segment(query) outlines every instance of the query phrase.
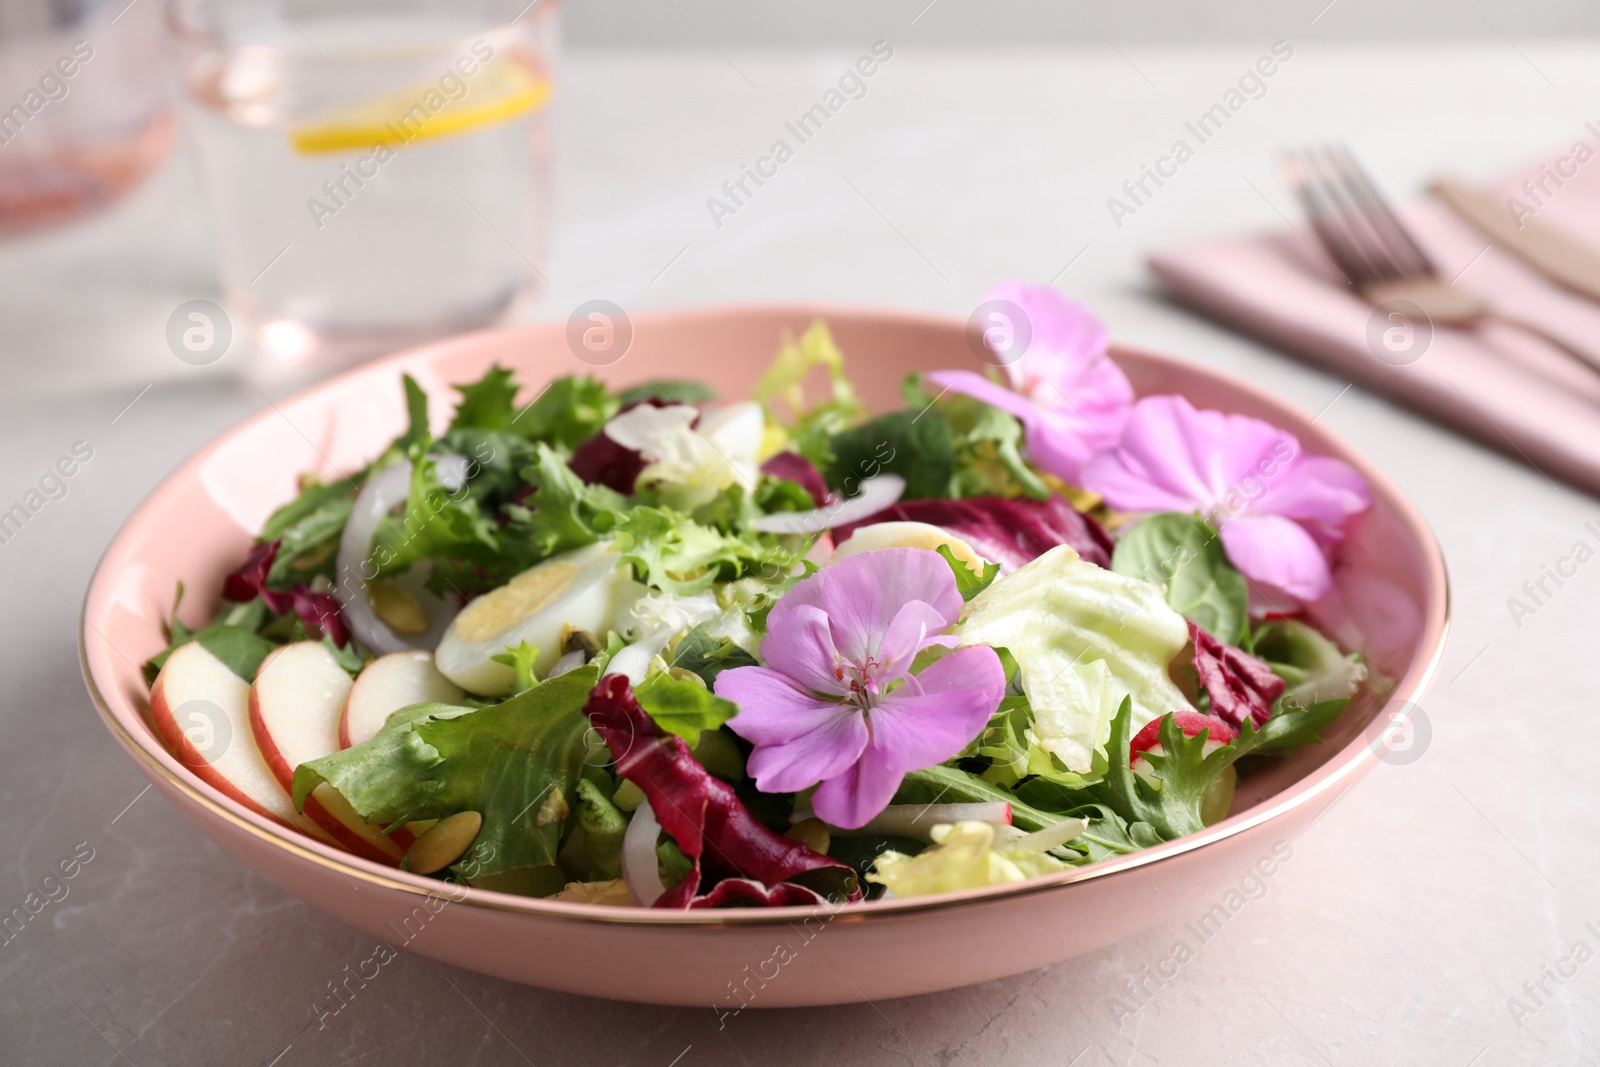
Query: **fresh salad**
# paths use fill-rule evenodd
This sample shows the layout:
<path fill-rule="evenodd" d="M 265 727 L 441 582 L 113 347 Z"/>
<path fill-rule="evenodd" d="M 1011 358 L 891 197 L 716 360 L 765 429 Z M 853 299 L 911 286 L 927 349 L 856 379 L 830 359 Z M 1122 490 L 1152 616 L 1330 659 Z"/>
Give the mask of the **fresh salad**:
<path fill-rule="evenodd" d="M 169 648 L 149 661 L 152 721 L 177 758 L 243 805 L 367 859 L 473 887 L 594 904 L 683 909 L 907 898 L 1044 876 L 1188 835 L 1228 815 L 1238 776 L 1317 738 L 1360 689 L 1381 684 L 1304 610 L 1328 592 L 1341 540 L 1371 503 L 1364 479 L 1344 461 L 1305 453 L 1295 436 L 1255 418 L 1195 408 L 1180 395 L 1135 396 L 1093 314 L 1051 289 L 1011 282 L 992 291 L 1029 324 L 1026 351 L 995 354 L 989 374 L 943 369 L 909 376 L 901 410 L 873 416 L 858 397 L 825 322 L 784 341 L 750 398 L 724 397 L 702 382 L 651 381 L 618 391 L 588 376 L 522 383 L 500 366 L 464 386 L 448 428 L 435 437 L 424 391 L 404 379 L 409 428 L 366 468 L 328 481 L 305 477 L 222 586 L 222 609 L 198 631 L 172 618 Z"/>

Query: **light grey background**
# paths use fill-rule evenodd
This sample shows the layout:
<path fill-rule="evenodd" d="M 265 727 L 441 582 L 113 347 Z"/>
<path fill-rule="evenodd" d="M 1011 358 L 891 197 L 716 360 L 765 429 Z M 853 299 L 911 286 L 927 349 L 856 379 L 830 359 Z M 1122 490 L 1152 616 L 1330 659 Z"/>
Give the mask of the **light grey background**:
<path fill-rule="evenodd" d="M 1600 31 L 1600 5 L 1588 0 L 1167 0 L 817 0 L 814 4 L 765 0 L 575 0 L 562 8 L 568 39 L 573 45 L 806 45 L 852 43 L 885 37 L 919 44 L 1006 45 L 1093 43 L 1121 46 L 1150 42 L 1252 41 L 1301 28 L 1311 20 L 1323 40 L 1434 41 L 1450 39 L 1558 37 Z"/>

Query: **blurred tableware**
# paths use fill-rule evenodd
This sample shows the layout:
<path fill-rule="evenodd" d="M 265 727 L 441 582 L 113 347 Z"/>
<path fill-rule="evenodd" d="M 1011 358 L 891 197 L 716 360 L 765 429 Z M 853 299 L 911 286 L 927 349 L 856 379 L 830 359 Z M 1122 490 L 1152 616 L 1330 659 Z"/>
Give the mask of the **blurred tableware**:
<path fill-rule="evenodd" d="M 150 73 L 160 60 L 160 13 L 155 0 L 94 0 L 65 4 L 42 0 L 7 0 L 0 8 L 0 235 L 87 215 L 131 189 L 163 158 L 170 143 L 170 124 L 161 80 Z"/>
<path fill-rule="evenodd" d="M 1295 227 L 1272 232 L 1225 236 L 1154 252 L 1148 263 L 1169 292 L 1192 307 L 1338 376 L 1327 391 L 1332 404 L 1351 381 L 1426 413 L 1551 478 L 1560 478 L 1600 495 L 1600 376 L 1561 350 L 1525 332 L 1490 321 L 1472 330 L 1434 329 L 1424 320 L 1398 324 L 1353 291 L 1312 237 Z M 1592 344 L 1600 335 L 1600 306 L 1533 270 L 1519 257 L 1491 243 L 1436 199 L 1425 198 L 1406 204 L 1397 212 L 1407 231 L 1443 275 L 1476 295 L 1496 300 L 1570 345 Z M 1525 204 L 1545 224 L 1600 252 L 1600 166 L 1565 167 L 1562 187 L 1532 198 L 1525 190 L 1545 177 L 1551 161 L 1572 163 L 1573 148 L 1527 164 L 1487 185 L 1507 205 Z M 1588 140 L 1582 159 L 1600 158 L 1595 140 Z"/>
<path fill-rule="evenodd" d="M 1324 248 L 1344 276 L 1374 307 L 1389 310 L 1396 322 L 1416 307 L 1433 327 L 1475 328 L 1491 318 L 1527 330 L 1592 366 L 1600 369 L 1600 353 L 1568 343 L 1531 323 L 1498 310 L 1491 301 L 1458 286 L 1441 276 L 1435 265 L 1407 231 L 1372 180 L 1346 147 L 1336 146 L 1286 155 L 1284 175 L 1301 203 Z"/>
<path fill-rule="evenodd" d="M 167 16 L 181 120 L 210 213 L 221 278 L 230 306 L 257 343 L 256 371 L 327 373 L 340 365 L 399 346 L 497 323 L 523 309 L 539 291 L 546 230 L 548 143 L 546 115 L 556 43 L 555 8 L 545 0 L 415 0 L 397 5 L 365 0 L 171 0 Z"/>
<path fill-rule="evenodd" d="M 1600 253 L 1532 217 L 1526 217 L 1485 190 L 1455 179 L 1445 178 L 1435 182 L 1429 191 L 1487 237 L 1513 252 L 1551 279 L 1593 300 L 1600 300 Z"/>

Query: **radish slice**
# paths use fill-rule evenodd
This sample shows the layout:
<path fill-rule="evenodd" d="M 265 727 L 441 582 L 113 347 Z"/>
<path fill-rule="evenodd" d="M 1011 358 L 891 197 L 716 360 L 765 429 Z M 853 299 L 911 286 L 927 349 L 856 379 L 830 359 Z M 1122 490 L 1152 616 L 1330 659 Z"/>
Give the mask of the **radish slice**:
<path fill-rule="evenodd" d="M 656 849 L 660 826 L 647 799 L 634 812 L 624 837 L 621 859 L 622 872 L 631 897 L 641 907 L 651 907 L 667 890 L 660 877 Z"/>
<path fill-rule="evenodd" d="M 803 512 L 780 512 L 755 518 L 750 524 L 753 529 L 774 534 L 806 534 L 861 521 L 897 503 L 905 491 L 905 480 L 897 474 L 882 474 L 862 481 L 857 495 L 844 499 L 833 499 L 823 507 Z"/>
<path fill-rule="evenodd" d="M 398 635 L 376 615 L 366 595 L 365 583 L 375 569 L 370 558 L 373 536 L 393 508 L 408 499 L 412 469 L 410 461 L 401 460 L 374 474 L 360 490 L 341 536 L 337 565 L 338 581 L 336 587 L 343 615 L 356 639 L 378 655 L 413 649 L 433 649 L 459 608 L 429 592 L 424 585 L 429 569 L 425 564 L 413 565 L 409 571 L 392 579 L 418 599 L 430 623 L 428 632 L 414 636 Z M 462 457 L 443 457 L 439 462 L 462 460 L 461 464 L 447 463 L 464 479 L 466 466 Z"/>
<path fill-rule="evenodd" d="M 858 829 L 829 828 L 837 836 L 893 835 L 931 841 L 931 829 L 936 825 L 972 821 L 984 822 L 1009 827 L 1012 822 L 1011 806 L 1005 802 L 976 802 L 970 803 L 889 805 L 877 816 Z M 813 816 L 795 812 L 791 817 L 791 824 Z"/>

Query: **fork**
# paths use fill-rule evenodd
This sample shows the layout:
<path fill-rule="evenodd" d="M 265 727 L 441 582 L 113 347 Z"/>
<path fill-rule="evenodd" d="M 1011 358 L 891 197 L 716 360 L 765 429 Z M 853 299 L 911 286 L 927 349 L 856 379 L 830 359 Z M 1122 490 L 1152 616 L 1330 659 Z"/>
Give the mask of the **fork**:
<path fill-rule="evenodd" d="M 1412 303 L 1433 325 L 1471 329 L 1490 323 L 1506 324 L 1533 335 L 1596 370 L 1600 370 L 1600 354 L 1581 349 L 1529 322 L 1496 310 L 1490 302 L 1443 279 L 1436 266 L 1403 225 L 1377 187 L 1347 148 L 1338 145 L 1284 155 L 1283 176 L 1297 197 L 1328 256 L 1347 281 L 1369 303 L 1378 308 L 1395 301 Z"/>

